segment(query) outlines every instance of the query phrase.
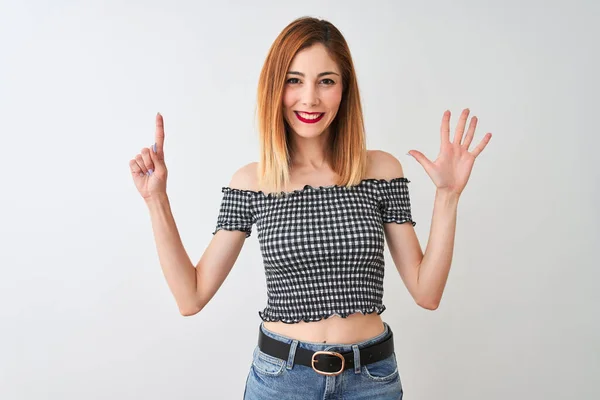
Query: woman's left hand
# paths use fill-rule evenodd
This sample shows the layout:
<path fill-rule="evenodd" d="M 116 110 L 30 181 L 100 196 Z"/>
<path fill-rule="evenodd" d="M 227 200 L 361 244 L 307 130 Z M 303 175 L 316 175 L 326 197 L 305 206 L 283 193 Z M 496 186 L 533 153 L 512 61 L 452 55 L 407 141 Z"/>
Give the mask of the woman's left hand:
<path fill-rule="evenodd" d="M 449 123 L 451 114 L 449 110 L 445 111 L 443 115 L 441 129 L 441 145 L 440 152 L 436 160 L 432 162 L 420 152 L 415 150 L 408 151 L 408 154 L 412 155 L 423 167 L 434 183 L 439 191 L 445 191 L 460 195 L 464 189 L 470 176 L 475 159 L 483 150 L 491 139 L 492 133 L 487 133 L 478 145 L 470 152 L 469 147 L 472 141 L 477 123 L 477 117 L 472 117 L 469 126 L 467 133 L 463 141 L 463 135 L 470 110 L 468 108 L 463 110 L 459 120 L 453 142 L 450 142 L 449 136 L 450 132 Z"/>

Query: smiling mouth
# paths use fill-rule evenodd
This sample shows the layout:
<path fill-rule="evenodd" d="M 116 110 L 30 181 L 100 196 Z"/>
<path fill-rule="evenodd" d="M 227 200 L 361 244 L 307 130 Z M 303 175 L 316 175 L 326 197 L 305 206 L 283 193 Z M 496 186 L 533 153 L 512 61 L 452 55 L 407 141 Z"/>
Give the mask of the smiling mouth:
<path fill-rule="evenodd" d="M 300 112 L 294 111 L 294 112 L 297 117 L 301 122 L 306 123 L 312 124 L 320 121 L 323 117 L 325 113 L 313 112 L 312 113 Z"/>

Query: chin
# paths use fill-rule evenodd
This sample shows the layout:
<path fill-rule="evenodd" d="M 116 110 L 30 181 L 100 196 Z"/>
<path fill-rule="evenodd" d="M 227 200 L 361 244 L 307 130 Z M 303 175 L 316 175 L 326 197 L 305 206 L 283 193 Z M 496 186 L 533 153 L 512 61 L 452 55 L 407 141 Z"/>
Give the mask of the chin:
<path fill-rule="evenodd" d="M 293 131 L 299 136 L 305 138 L 310 138 L 317 137 L 323 134 L 325 130 L 317 129 L 302 129 L 298 131 Z"/>
<path fill-rule="evenodd" d="M 330 126 L 330 124 L 323 127 L 313 126 L 315 127 L 307 126 L 293 126 L 287 121 L 287 127 L 290 132 L 295 134 L 303 138 L 310 138 L 317 137 L 323 134 Z"/>

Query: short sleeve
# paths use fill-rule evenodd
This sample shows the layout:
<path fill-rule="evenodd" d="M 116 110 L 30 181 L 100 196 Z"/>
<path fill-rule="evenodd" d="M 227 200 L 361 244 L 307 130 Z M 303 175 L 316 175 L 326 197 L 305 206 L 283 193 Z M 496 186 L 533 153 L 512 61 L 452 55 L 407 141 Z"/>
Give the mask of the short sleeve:
<path fill-rule="evenodd" d="M 408 187 L 409 180 L 404 177 L 400 177 L 389 180 L 380 180 L 378 185 L 379 193 L 380 208 L 383 222 L 386 223 L 394 222 L 400 224 L 410 222 L 414 227 L 416 224 L 412 218 L 410 198 Z"/>
<path fill-rule="evenodd" d="M 228 187 L 222 187 L 223 194 L 218 217 L 217 218 L 216 229 L 212 232 L 213 236 L 218 231 L 222 229 L 229 230 L 237 230 L 245 232 L 247 239 L 251 234 L 252 230 L 253 218 L 251 206 L 251 199 L 254 192 L 247 190 L 235 189 Z"/>

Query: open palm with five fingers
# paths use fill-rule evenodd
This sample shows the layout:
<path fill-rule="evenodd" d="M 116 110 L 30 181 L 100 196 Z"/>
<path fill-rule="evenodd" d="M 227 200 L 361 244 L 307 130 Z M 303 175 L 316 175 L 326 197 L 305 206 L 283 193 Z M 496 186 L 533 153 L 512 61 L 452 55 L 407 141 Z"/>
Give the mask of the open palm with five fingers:
<path fill-rule="evenodd" d="M 129 164 L 132 176 L 136 187 L 140 194 L 144 199 L 148 199 L 153 196 L 166 193 L 166 184 L 168 172 L 165 164 L 163 147 L 164 145 L 164 122 L 161 114 L 157 112 L 156 119 L 155 144 L 149 148 L 143 148 L 140 153 L 136 155 L 134 159 L 130 160 Z"/>
<path fill-rule="evenodd" d="M 475 130 L 477 123 L 477 117 L 472 117 L 466 136 L 463 135 L 470 110 L 468 108 L 463 110 L 458 123 L 454 137 L 453 142 L 450 142 L 450 130 L 449 125 L 450 115 L 450 111 L 445 111 L 443 115 L 441 129 L 441 148 L 436 160 L 432 162 L 420 152 L 415 150 L 408 151 L 408 154 L 412 155 L 423 167 L 436 186 L 438 190 L 446 191 L 457 194 L 461 194 L 465 187 L 470 176 L 474 163 L 476 157 L 481 153 L 488 143 L 492 135 L 491 133 L 487 133 L 476 147 L 470 152 L 469 147 L 473 139 Z"/>

